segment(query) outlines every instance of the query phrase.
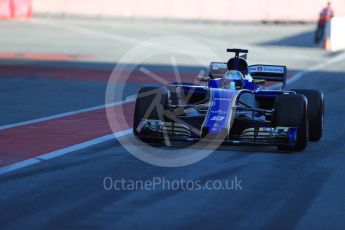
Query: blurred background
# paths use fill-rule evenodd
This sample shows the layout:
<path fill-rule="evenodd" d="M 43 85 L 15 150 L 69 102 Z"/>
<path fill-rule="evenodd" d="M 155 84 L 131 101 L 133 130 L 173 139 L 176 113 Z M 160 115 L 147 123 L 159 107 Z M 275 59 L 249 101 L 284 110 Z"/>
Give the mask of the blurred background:
<path fill-rule="evenodd" d="M 129 0 L 127 1 L 115 0 L 14 0 L 1 0 L 1 16 L 9 18 L 12 17 L 31 17 L 31 15 L 38 16 L 59 16 L 66 17 L 75 15 L 102 18 L 106 17 L 145 18 L 174 19 L 204 20 L 235 21 L 290 21 L 307 22 L 316 21 L 321 8 L 325 6 L 327 2 L 324 0 L 280 0 L 276 1 L 270 0 L 246 0 L 242 1 L 236 0 L 216 0 L 212 1 L 202 0 L 147 0 L 143 1 L 139 0 Z M 338 16 L 345 15 L 345 0 L 333 0 L 332 3 L 336 11 Z"/>

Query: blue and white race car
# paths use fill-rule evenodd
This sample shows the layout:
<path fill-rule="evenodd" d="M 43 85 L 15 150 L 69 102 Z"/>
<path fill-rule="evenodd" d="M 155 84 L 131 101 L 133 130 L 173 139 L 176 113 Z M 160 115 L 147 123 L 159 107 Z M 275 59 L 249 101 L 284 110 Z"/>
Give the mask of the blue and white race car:
<path fill-rule="evenodd" d="M 323 93 L 317 90 L 306 89 L 284 90 L 287 76 L 287 70 L 286 66 L 268 65 L 248 65 L 246 59 L 239 54 L 247 54 L 249 50 L 237 49 L 230 49 L 226 51 L 235 53 L 234 57 L 229 59 L 227 63 L 223 62 L 211 62 L 209 70 L 209 75 L 198 77 L 200 84 L 184 83 L 172 83 L 163 87 L 151 86 L 142 87 L 139 91 L 136 101 L 133 125 L 133 134 L 146 143 L 162 143 L 167 140 L 206 141 L 219 141 L 234 144 L 257 145 L 276 145 L 280 150 L 293 151 L 299 151 L 305 149 L 310 141 L 320 141 L 323 131 L 324 101 Z M 263 87 L 268 82 L 280 82 L 281 88 L 270 89 Z"/>

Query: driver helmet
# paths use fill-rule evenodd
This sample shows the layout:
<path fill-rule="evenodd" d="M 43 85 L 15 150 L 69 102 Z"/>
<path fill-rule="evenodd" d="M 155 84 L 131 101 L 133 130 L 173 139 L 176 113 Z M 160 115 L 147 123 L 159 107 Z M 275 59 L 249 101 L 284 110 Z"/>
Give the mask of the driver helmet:
<path fill-rule="evenodd" d="M 242 89 L 244 85 L 244 75 L 239 71 L 233 70 L 229 70 L 231 71 L 226 72 L 222 79 L 222 88 L 227 89 Z"/>

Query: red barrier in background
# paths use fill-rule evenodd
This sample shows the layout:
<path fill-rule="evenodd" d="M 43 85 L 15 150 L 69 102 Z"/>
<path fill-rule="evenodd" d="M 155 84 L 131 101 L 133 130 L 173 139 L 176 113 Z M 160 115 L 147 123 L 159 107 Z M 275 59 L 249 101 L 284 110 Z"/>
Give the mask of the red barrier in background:
<path fill-rule="evenodd" d="M 0 0 L 0 19 L 6 19 L 25 18 L 31 18 L 32 16 L 32 1 L 30 0 Z"/>

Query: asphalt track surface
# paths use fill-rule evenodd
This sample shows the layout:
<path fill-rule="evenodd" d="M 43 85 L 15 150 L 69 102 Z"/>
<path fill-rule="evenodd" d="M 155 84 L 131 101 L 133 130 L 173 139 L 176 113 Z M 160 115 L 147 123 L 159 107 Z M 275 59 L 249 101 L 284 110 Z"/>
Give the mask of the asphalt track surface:
<path fill-rule="evenodd" d="M 344 139 L 345 127 L 342 121 L 345 113 L 344 100 L 345 96 L 344 59 L 340 59 L 318 68 L 290 84 L 287 88 L 309 88 L 322 90 L 325 94 L 326 105 L 325 132 L 321 142 L 311 143 L 305 151 L 296 153 L 285 153 L 277 151 L 274 147 L 243 147 L 223 146 L 202 161 L 185 167 L 171 168 L 153 166 L 136 159 L 123 148 L 117 140 L 113 140 L 24 168 L 0 175 L 0 217 L 1 229 L 46 228 L 55 228 L 156 229 L 311 229 L 345 229 L 345 166 Z M 0 73 L 1 101 L 3 105 L 1 125 L 5 125 L 104 104 L 105 80 L 114 66 L 113 57 L 119 57 L 139 40 L 162 34 L 178 34 L 195 38 L 208 31 L 201 41 L 215 48 L 217 53 L 225 58 L 224 46 L 251 47 L 253 62 L 284 64 L 291 66 L 292 73 L 299 73 L 307 68 L 324 63 L 340 54 L 329 54 L 309 44 L 312 26 L 276 26 L 240 25 L 168 24 L 145 22 L 134 24 L 119 22 L 113 24 L 77 21 L 69 22 L 62 26 L 57 22 L 30 22 L 1 23 L 3 33 L 1 51 L 6 59 L 0 62 L 9 71 Z M 199 181 L 218 180 L 222 181 L 241 180 L 241 188 L 231 190 L 203 189 L 199 190 L 165 189 L 161 187 L 151 190 L 105 189 L 103 181 L 108 177 L 118 180 L 152 181 L 155 177 L 170 181 L 183 180 Z M 96 69 L 97 74 L 85 77 L 85 72 L 72 73 L 68 66 Z M 126 86 L 126 94 L 131 95 L 144 83 L 129 82 Z M 167 65 L 156 59 L 154 67 L 164 73 L 171 71 Z M 37 61 L 37 53 L 54 54 L 48 62 Z M 196 67 L 186 60 L 182 72 L 193 72 Z M 51 69 L 57 66 L 67 68 L 57 76 L 51 76 Z M 10 152 L 1 151 L 2 160 L 10 155 L 15 157 L 22 152 Z M 27 37 L 17 36 L 10 40 L 5 37 L 25 31 Z M 17 53 L 36 53 L 24 58 Z M 173 152 L 178 147 L 163 147 Z M 229 31 L 225 32 L 229 27 L 233 29 L 231 38 Z M 41 66 L 39 70 L 32 70 L 36 65 Z M 50 68 L 41 70 L 43 64 Z M 17 140 L 9 140 L 15 146 Z M 116 36 L 108 38 L 113 32 Z M 19 68 L 24 72 L 15 72 Z M 54 135 L 54 131 L 45 135 Z M 14 60 L 13 53 L 17 56 Z M 47 59 L 46 55 L 40 56 Z"/>

